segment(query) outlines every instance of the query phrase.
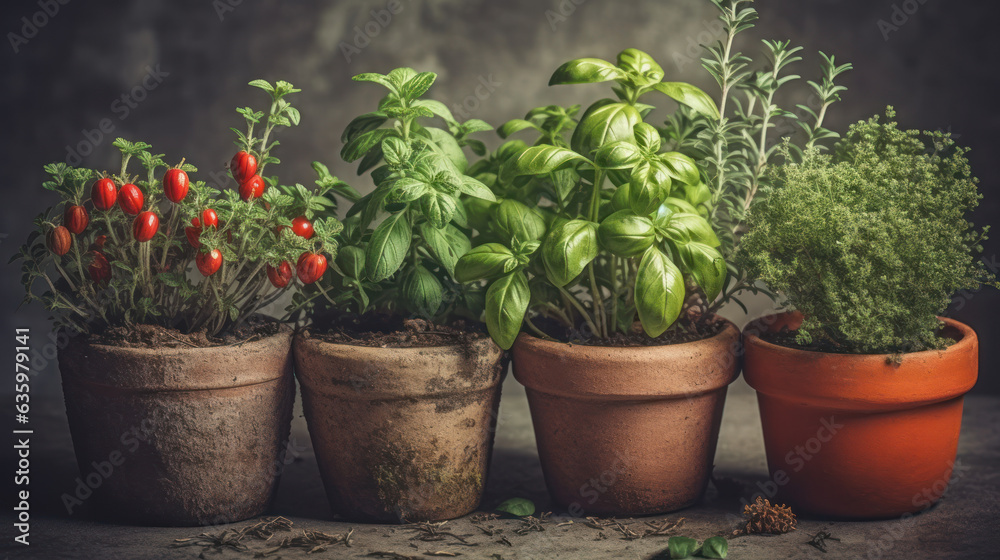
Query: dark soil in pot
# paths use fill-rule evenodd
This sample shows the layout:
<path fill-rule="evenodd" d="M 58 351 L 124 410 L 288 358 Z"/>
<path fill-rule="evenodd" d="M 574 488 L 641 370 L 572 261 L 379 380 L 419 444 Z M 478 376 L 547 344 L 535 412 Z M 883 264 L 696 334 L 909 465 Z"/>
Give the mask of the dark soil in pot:
<path fill-rule="evenodd" d="M 491 455 L 502 380 L 507 363 L 503 352 L 483 333 L 437 327 L 418 320 L 399 332 L 311 334 L 308 330 L 295 338 L 296 371 L 302 388 L 303 405 L 319 467 L 333 512 L 347 519 L 377 522 L 409 522 L 457 518 L 477 509 L 481 499 Z"/>
<path fill-rule="evenodd" d="M 716 334 L 690 342 L 657 346 L 589 346 L 548 341 L 522 333 L 513 346 L 514 375 L 526 388 L 546 484 L 554 501 L 574 516 L 589 515 L 614 516 L 654 514 L 680 509 L 698 501 L 706 488 L 714 458 L 727 387 L 739 373 L 739 331 L 729 321 L 719 321 Z"/>
<path fill-rule="evenodd" d="M 197 348 L 192 340 L 174 334 L 176 345 L 150 346 L 165 329 L 142 328 L 130 348 L 100 344 L 81 337 L 72 338 L 59 356 L 67 414 L 81 475 L 89 489 L 76 489 L 79 500 L 94 500 L 104 514 L 120 522 L 156 525 L 200 525 L 235 522 L 266 512 L 276 491 L 289 434 L 294 392 L 291 351 L 292 330 L 272 324 L 255 331 L 247 341 Z"/>

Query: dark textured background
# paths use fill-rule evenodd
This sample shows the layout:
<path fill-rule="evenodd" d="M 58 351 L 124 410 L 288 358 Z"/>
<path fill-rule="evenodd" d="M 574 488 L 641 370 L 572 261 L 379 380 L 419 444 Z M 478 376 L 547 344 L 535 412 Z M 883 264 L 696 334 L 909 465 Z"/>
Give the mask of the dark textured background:
<path fill-rule="evenodd" d="M 208 181 L 211 170 L 220 173 L 233 150 L 228 126 L 242 126 L 234 106 L 262 103 L 262 94 L 244 86 L 251 78 L 286 79 L 304 90 L 293 99 L 304 117 L 300 127 L 282 135 L 280 174 L 285 182 L 312 183 L 311 161 L 321 159 L 363 191 L 371 187 L 338 159 L 340 132 L 352 116 L 372 109 L 380 94 L 375 86 L 352 84 L 352 74 L 406 65 L 440 74 L 431 94 L 450 105 L 466 103 L 467 115 L 498 124 L 546 103 L 589 103 L 602 93 L 602 87 L 548 88 L 547 77 L 560 63 L 583 55 L 612 59 L 622 49 L 634 45 L 659 59 L 671 78 L 712 87 L 698 64 L 684 61 L 690 45 L 705 41 L 715 14 L 706 0 L 399 0 L 402 9 L 372 39 L 348 63 L 341 46 L 388 4 L 387 0 L 270 2 L 248 0 L 109 2 L 70 0 L 15 53 L 8 40 L 2 47 L 4 127 L 2 157 L 0 253 L 4 263 L 30 227 L 30 218 L 54 199 L 39 187 L 44 162 L 67 159 L 67 146 L 78 146 L 106 118 L 115 130 L 97 142 L 84 165 L 101 168 L 116 166 L 113 136 L 147 140 L 174 161 L 185 155 Z M 817 49 L 855 65 L 844 81 L 850 89 L 830 116 L 829 125 L 838 130 L 894 104 L 904 126 L 950 130 L 974 150 L 970 156 L 986 199 L 975 217 L 980 225 L 997 221 L 998 191 L 996 85 L 997 45 L 986 12 L 993 3 L 934 0 L 778 0 L 758 2 L 762 20 L 739 47 L 756 53 L 760 38 L 788 38 L 806 47 L 806 59 L 795 70 L 815 79 Z M 974 326 L 982 343 L 980 391 L 1000 392 L 1000 382 L 994 374 L 1000 361 L 1000 326 L 994 318 L 1000 307 L 1000 293 L 991 290 L 959 299 L 951 315 Z M 4 334 L 27 325 L 35 327 L 34 345 L 44 351 L 45 313 L 35 307 L 13 311 L 22 294 L 15 268 L 0 275 Z M 22 20 L 40 10 L 38 1 L 4 1 L 1 31 L 21 33 Z M 127 115 L 118 99 L 141 84 L 148 69 L 158 67 L 167 74 Z M 886 40 L 877 23 L 892 18 L 895 8 L 919 8 Z M 57 391 L 56 368 L 37 361 L 36 389 Z M 998 241 L 989 241 L 985 252 L 988 262 L 997 262 Z M 475 98 L 481 80 L 494 82 L 492 93 L 482 87 Z"/>

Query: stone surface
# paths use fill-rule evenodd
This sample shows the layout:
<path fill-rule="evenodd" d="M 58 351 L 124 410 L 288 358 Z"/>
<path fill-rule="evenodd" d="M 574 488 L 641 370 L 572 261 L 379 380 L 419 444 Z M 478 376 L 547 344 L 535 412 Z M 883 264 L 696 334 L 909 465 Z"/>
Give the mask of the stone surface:
<path fill-rule="evenodd" d="M 995 558 L 995 547 L 1000 544 L 995 527 L 1000 518 L 1000 477 L 997 473 L 1000 455 L 1000 398 L 974 395 L 967 399 L 957 475 L 940 505 L 911 519 L 868 522 L 842 522 L 802 519 L 796 532 L 775 537 L 739 537 L 730 542 L 730 558 L 735 560 L 766 559 L 968 559 Z M 519 520 L 501 520 L 488 523 L 500 531 L 491 537 L 473 525 L 470 517 L 449 522 L 443 527 L 477 546 L 462 546 L 451 536 L 435 543 L 412 540 L 418 533 L 406 526 L 348 524 L 332 521 L 300 409 L 294 416 L 291 455 L 298 458 L 286 467 L 273 513 L 291 518 L 297 528 L 343 534 L 353 527 L 352 548 L 339 545 L 311 556 L 299 549 L 281 552 L 281 558 L 363 558 L 375 551 L 391 551 L 419 558 L 435 558 L 421 553 L 443 551 L 461 554 L 460 558 L 493 560 L 592 559 L 653 559 L 667 547 L 667 536 L 627 541 L 614 527 L 598 531 L 557 510 L 543 531 L 518 534 Z M 66 559 L 118 558 L 141 559 L 195 559 L 201 551 L 200 547 L 170 548 L 176 539 L 243 527 L 246 523 L 210 528 L 151 528 L 108 524 L 92 518 L 86 503 L 68 516 L 59 495 L 74 492 L 76 472 L 67 425 L 62 411 L 53 405 L 49 414 L 37 420 L 33 455 L 31 548 L 13 548 L 6 537 L 0 554 L 9 558 Z M 487 511 L 511 495 L 533 499 L 541 512 L 552 508 L 542 480 L 524 390 L 509 376 L 505 384 L 492 470 L 481 511 Z M 726 405 L 716 463 L 716 475 L 765 485 L 767 474 L 756 402 L 752 390 L 740 379 L 733 385 Z M 712 487 L 702 504 L 669 515 L 620 521 L 634 530 L 641 530 L 647 521 L 686 519 L 680 533 L 701 539 L 733 530 L 741 506 L 738 499 L 724 499 Z M 805 543 L 821 529 L 841 540 L 829 541 L 826 555 Z M 206 552 L 205 558 L 253 558 L 253 553 L 227 551 L 220 555 Z M 247 539 L 252 549 L 265 549 L 270 545 Z M 505 537 L 512 545 L 497 543 Z"/>

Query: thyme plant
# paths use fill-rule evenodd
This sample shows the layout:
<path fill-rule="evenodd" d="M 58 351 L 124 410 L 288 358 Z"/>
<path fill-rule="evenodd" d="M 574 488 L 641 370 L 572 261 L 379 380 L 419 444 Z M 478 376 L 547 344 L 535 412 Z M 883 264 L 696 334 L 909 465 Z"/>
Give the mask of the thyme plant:
<path fill-rule="evenodd" d="M 892 107 L 888 108 L 884 122 L 877 117 L 854 124 L 830 156 L 813 147 L 806 151 L 801 163 L 790 161 L 767 169 L 766 195 L 751 211 L 749 232 L 744 236 L 739 259 L 748 272 L 788 298 L 788 303 L 806 316 L 797 338 L 801 344 L 820 343 L 825 348 L 858 353 L 894 353 L 941 347 L 945 342 L 937 337 L 938 319 L 957 290 L 975 288 L 994 281 L 978 258 L 987 229 L 977 229 L 966 219 L 981 197 L 965 156 L 967 149 L 957 146 L 947 133 L 899 130 Z"/>

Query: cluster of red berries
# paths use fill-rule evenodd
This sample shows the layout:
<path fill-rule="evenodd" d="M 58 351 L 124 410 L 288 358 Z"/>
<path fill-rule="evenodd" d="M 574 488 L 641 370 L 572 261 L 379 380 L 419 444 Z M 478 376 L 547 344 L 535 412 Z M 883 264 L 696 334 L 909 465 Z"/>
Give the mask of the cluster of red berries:
<path fill-rule="evenodd" d="M 140 243 L 152 240 L 159 228 L 159 216 L 153 211 L 143 211 L 146 199 L 138 186 L 127 182 L 119 190 L 113 179 L 105 177 L 95 181 L 91 191 L 91 200 L 98 211 L 111 211 L 116 204 L 127 214 L 134 216 L 132 231 L 134 239 Z M 69 205 L 64 212 L 63 224 L 52 229 L 47 236 L 47 243 L 50 250 L 58 256 L 65 256 L 72 247 L 72 234 L 82 234 L 86 229 L 91 218 L 83 205 Z M 264 193 L 266 186 L 262 178 L 257 173 L 257 161 L 254 156 L 241 150 L 232 160 L 230 168 L 234 178 L 240 183 L 239 194 L 244 201 L 260 198 Z M 88 250 L 88 270 L 93 281 L 98 284 L 108 283 L 111 276 L 110 260 L 102 249 L 107 237 L 101 234 Z M 317 281 L 326 272 L 327 260 L 322 254 L 307 252 L 300 256 L 296 268 L 299 278 L 306 284 Z M 165 195 L 171 202 L 178 203 L 186 197 L 190 184 L 188 174 L 180 168 L 171 168 L 165 174 L 162 181 Z M 205 208 L 200 217 L 192 218 L 192 225 L 184 230 L 190 245 L 196 249 L 201 249 L 200 235 L 205 227 L 219 228 L 219 219 L 215 209 Z M 206 277 L 214 274 L 222 267 L 223 259 L 221 251 L 214 249 L 206 252 L 199 252 L 195 260 L 198 270 Z M 278 288 L 284 288 L 291 282 L 293 275 L 291 264 L 283 262 L 277 267 L 266 266 L 266 272 L 271 284 Z M 313 225 L 304 215 L 293 219 L 291 230 L 294 234 L 310 240 L 314 234 Z"/>

